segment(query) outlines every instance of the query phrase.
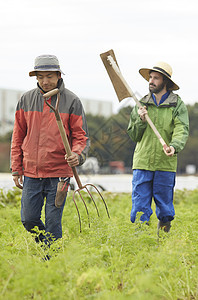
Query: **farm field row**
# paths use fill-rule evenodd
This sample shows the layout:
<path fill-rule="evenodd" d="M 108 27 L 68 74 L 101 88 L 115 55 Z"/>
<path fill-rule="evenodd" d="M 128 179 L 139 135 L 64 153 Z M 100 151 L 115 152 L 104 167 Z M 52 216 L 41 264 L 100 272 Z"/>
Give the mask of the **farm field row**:
<path fill-rule="evenodd" d="M 175 203 L 176 215 L 169 234 L 161 232 L 159 238 L 157 234 L 157 221 L 154 204 L 150 225 L 141 224 L 137 218 L 136 223 L 132 224 L 129 218 L 131 206 L 131 193 L 103 193 L 110 212 L 110 219 L 108 218 L 102 201 L 96 199 L 101 217 L 97 216 L 94 205 L 84 196 L 89 210 L 90 218 L 90 229 L 85 209 L 80 200 L 78 204 L 82 221 L 82 233 L 79 232 L 79 226 L 78 217 L 75 206 L 72 200 L 72 190 L 69 194 L 63 215 L 63 238 L 52 245 L 50 249 L 45 249 L 35 242 L 33 237 L 24 229 L 20 221 L 20 191 L 11 190 L 6 193 L 1 190 L 0 203 L 0 299 L 12 300 L 25 299 L 104 299 L 119 299 L 153 300 L 158 299 L 163 300 L 198 299 L 198 249 L 197 245 L 198 211 L 198 190 L 179 190 L 175 192 Z M 46 253 L 51 256 L 51 260 L 44 260 Z"/>

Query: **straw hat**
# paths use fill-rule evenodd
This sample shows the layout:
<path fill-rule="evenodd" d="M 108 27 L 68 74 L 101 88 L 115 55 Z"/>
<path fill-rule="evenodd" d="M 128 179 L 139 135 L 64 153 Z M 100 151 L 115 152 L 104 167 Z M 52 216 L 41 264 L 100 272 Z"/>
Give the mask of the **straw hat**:
<path fill-rule="evenodd" d="M 29 76 L 36 76 L 36 72 L 39 71 L 58 71 L 64 75 L 66 75 L 61 71 L 60 67 L 59 62 L 57 57 L 53 55 L 42 55 L 37 57 L 36 56 L 34 70 L 30 72 L 29 71 Z"/>
<path fill-rule="evenodd" d="M 139 71 L 140 74 L 148 81 L 149 81 L 150 72 L 153 71 L 158 72 L 162 74 L 168 78 L 173 84 L 173 86 L 169 89 L 172 90 L 178 90 L 179 88 L 179 86 L 171 79 L 172 73 L 172 69 L 170 65 L 164 62 L 157 62 L 154 67 L 149 69 L 150 68 L 141 68 Z"/>

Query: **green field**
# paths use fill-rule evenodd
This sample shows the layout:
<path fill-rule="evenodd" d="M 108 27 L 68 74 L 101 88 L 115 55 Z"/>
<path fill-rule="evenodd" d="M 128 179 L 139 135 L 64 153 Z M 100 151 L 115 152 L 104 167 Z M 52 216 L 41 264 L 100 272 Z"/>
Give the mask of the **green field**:
<path fill-rule="evenodd" d="M 91 227 L 89 228 L 85 209 L 80 200 L 77 201 L 82 219 L 82 232 L 79 233 L 78 216 L 72 198 L 72 191 L 68 197 L 63 218 L 63 238 L 53 244 L 50 250 L 44 250 L 23 227 L 20 220 L 20 191 L 12 190 L 7 193 L 1 189 L 0 198 L 0 299 L 12 300 L 19 299 L 123 299 L 161 300 L 170 299 L 198 299 L 198 190 L 190 191 L 186 190 L 176 191 L 174 197 L 176 213 L 170 233 L 161 233 L 159 238 L 157 234 L 157 219 L 155 213 L 152 215 L 150 225 L 142 224 L 137 220 L 135 224 L 130 223 L 131 194 L 122 194 L 104 193 L 104 197 L 107 203 L 111 218 L 108 218 L 103 204 L 98 198 L 97 203 L 101 217 L 97 216 L 93 203 L 85 199 L 89 210 Z M 52 257 L 47 262 L 43 258 L 47 252 Z"/>

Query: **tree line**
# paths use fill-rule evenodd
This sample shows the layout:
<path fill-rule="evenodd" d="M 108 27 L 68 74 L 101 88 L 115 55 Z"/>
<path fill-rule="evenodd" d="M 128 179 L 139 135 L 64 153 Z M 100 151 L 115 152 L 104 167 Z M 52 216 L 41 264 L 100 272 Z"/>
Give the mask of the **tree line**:
<path fill-rule="evenodd" d="M 101 116 L 97 116 L 89 114 L 86 115 L 91 143 L 89 154 L 89 158 L 92 156 L 97 158 L 101 168 L 108 168 L 111 161 L 123 161 L 125 166 L 126 170 L 130 170 L 132 165 L 132 160 L 135 144 L 129 137 L 126 131 L 128 126 L 131 111 L 133 107 L 129 106 L 123 108 L 117 113 L 108 118 Z M 198 171 L 198 156 L 197 152 L 198 146 L 198 102 L 193 105 L 186 105 L 189 113 L 190 129 L 188 141 L 183 151 L 178 154 L 178 167 L 177 172 L 181 174 L 186 172 L 186 166 L 190 164 L 195 165 Z M 9 172 L 9 165 L 10 143 L 12 131 L 3 136 L 0 137 L 0 145 L 1 149 L 0 158 L 0 172 Z"/>

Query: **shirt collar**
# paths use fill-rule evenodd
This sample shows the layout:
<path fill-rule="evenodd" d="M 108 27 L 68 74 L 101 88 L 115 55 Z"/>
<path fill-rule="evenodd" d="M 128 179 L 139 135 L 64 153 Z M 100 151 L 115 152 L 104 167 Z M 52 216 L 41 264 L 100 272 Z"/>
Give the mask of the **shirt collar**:
<path fill-rule="evenodd" d="M 152 93 L 152 97 L 156 106 L 158 106 L 164 102 L 168 97 L 170 93 L 170 91 L 167 91 L 161 98 L 160 102 L 158 103 L 160 104 L 157 104 L 155 95 Z"/>

